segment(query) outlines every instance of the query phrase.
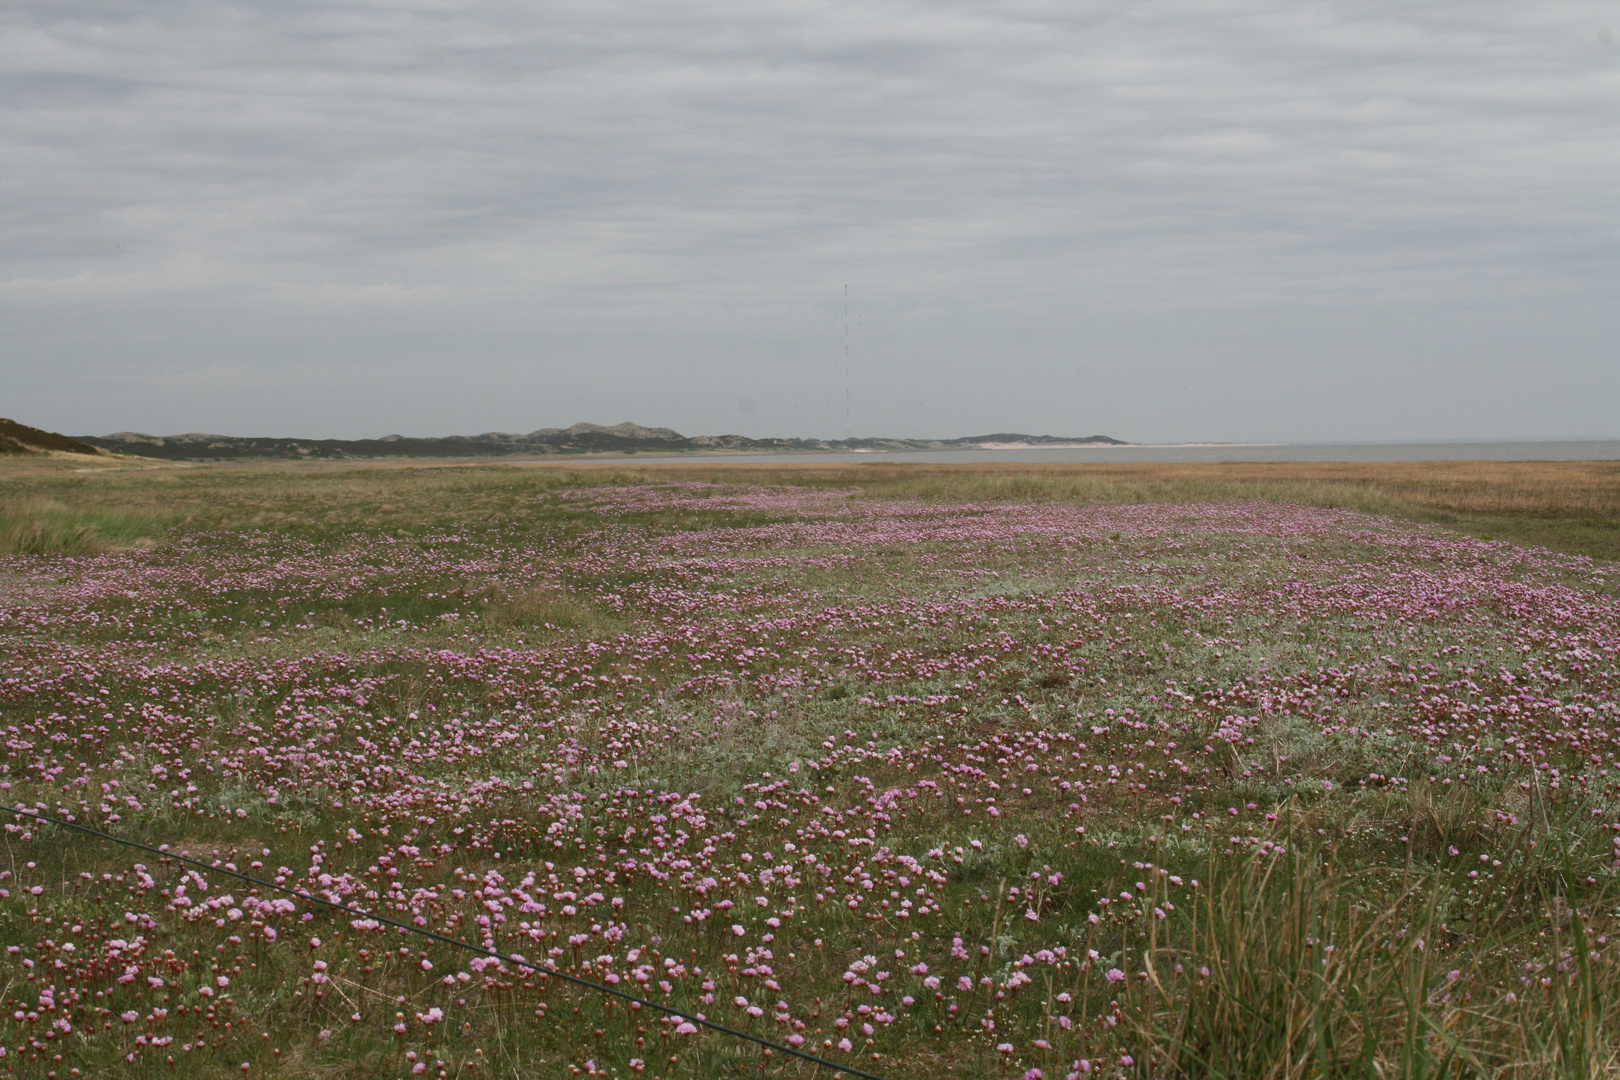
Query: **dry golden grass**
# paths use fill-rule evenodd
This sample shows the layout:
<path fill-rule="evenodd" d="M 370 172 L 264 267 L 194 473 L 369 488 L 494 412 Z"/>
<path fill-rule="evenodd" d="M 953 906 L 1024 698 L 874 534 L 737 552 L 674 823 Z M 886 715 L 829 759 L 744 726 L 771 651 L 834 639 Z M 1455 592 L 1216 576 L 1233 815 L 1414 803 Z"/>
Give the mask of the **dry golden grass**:
<path fill-rule="evenodd" d="M 485 626 L 493 630 L 516 628 L 527 629 L 576 629 L 593 627 L 597 621 L 589 606 L 570 595 L 553 587 L 543 585 L 509 591 L 493 581 L 465 587 L 460 594 L 480 602 L 480 617 Z"/>
<path fill-rule="evenodd" d="M 1312 497 L 1308 500 L 1402 504 L 1467 513 L 1610 517 L 1620 515 L 1620 462 L 1598 461 L 1521 462 L 1472 461 L 1419 462 L 1147 463 L 1075 464 L 974 463 L 961 465 L 903 464 L 729 466 L 680 465 L 652 466 L 632 470 L 642 475 L 736 483 L 776 483 L 859 487 L 874 494 L 900 494 L 931 498 L 1040 498 L 1067 501 L 1162 501 L 1167 495 L 1200 501 L 1252 492 L 1260 498 L 1288 490 Z"/>
<path fill-rule="evenodd" d="M 192 468 L 190 463 L 179 463 L 112 455 L 91 455 L 62 451 L 39 451 L 19 454 L 0 454 L 0 481 L 24 477 L 50 477 L 89 473 L 124 472 L 148 472 L 156 470 Z"/>

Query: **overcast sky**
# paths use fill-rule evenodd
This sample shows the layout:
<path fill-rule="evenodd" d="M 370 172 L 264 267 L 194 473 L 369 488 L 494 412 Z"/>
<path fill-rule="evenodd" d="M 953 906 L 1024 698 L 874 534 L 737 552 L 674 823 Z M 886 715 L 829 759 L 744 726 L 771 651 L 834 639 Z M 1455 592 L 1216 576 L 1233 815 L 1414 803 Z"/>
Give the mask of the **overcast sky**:
<path fill-rule="evenodd" d="M 1135 441 L 1408 439 L 1620 436 L 1620 7 L 1590 3 L 1201 0 L 962 3 L 688 0 L 678 2 L 299 2 L 11 0 L 0 9 L 0 416 L 77 434 L 123 430 L 343 437 L 451 434 L 629 420 L 695 434 L 844 435 L 844 285 L 849 287 L 851 423 L 855 435 L 1108 434 Z"/>

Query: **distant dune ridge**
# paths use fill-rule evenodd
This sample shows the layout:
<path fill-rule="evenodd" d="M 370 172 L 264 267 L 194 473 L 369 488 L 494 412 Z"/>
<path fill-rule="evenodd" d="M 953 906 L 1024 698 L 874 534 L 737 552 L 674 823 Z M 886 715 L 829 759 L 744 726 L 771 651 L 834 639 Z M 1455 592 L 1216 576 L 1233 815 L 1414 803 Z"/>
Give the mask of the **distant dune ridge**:
<path fill-rule="evenodd" d="M 834 440 L 765 438 L 756 439 L 738 435 L 685 436 L 669 428 L 653 428 L 627 422 L 611 426 L 580 422 L 567 428 L 544 428 L 525 434 L 490 432 L 477 435 L 422 438 L 393 434 L 375 439 L 346 440 L 243 437 L 201 433 L 159 436 L 128 432 L 66 440 L 85 447 L 81 452 L 95 452 L 95 448 L 150 458 L 181 459 L 273 458 L 312 459 L 391 457 L 484 457 L 518 455 L 607 453 L 794 452 L 869 452 L 915 450 L 1048 448 L 1126 444 L 1109 436 L 1063 437 L 1004 433 L 944 440 L 873 438 Z"/>
<path fill-rule="evenodd" d="M 79 440 L 19 423 L 9 419 L 0 418 L 0 454 L 35 454 L 51 452 L 61 452 L 94 455 L 104 453 L 95 446 Z"/>

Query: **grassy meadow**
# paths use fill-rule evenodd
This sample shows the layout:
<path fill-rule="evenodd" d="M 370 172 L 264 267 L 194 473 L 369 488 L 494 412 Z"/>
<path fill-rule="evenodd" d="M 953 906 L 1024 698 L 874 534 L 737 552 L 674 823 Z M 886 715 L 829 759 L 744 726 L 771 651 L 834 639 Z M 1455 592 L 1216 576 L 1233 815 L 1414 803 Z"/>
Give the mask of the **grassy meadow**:
<path fill-rule="evenodd" d="M 1069 503 L 1073 505 L 1263 501 L 1357 510 L 1601 559 L 1620 559 L 1620 462 L 1591 462 L 1139 463 L 1080 465 L 981 464 L 960 466 L 897 464 L 751 466 L 735 460 L 719 466 L 696 459 L 691 464 L 648 466 L 603 461 L 580 466 L 517 467 L 449 462 L 438 468 L 403 462 L 363 466 L 327 463 L 274 466 L 175 467 L 142 462 L 123 468 L 91 460 L 90 467 L 15 460 L 0 462 L 0 475 L 11 490 L 0 506 L 0 552 L 93 552 L 127 546 L 141 536 L 156 538 L 172 527 L 200 529 L 259 527 L 306 529 L 415 527 L 421 524 L 529 512 L 529 496 L 558 485 L 687 481 L 857 490 L 868 496 L 941 502 Z"/>
<path fill-rule="evenodd" d="M 17 819 L 0 834 L 0 1075 L 140 1077 L 812 1076 L 831 1073 L 562 983 L 551 970 L 598 980 L 884 1077 L 1594 1077 L 1620 1074 L 1620 892 L 1620 467 L 1607 463 L 755 467 L 671 466 L 230 467 L 15 471 L 0 478 L 0 790 L 8 799 L 533 961 L 504 965 L 230 879 Z"/>

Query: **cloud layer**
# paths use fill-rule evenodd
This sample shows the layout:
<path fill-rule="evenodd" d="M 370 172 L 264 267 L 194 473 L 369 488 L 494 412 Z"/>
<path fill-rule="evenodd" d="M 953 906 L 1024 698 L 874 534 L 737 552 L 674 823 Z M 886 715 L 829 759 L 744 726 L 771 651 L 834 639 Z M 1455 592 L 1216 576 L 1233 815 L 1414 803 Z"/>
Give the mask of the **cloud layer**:
<path fill-rule="evenodd" d="M 39 3 L 0 11 L 0 151 L 6 163 L 0 272 L 1 360 L 17 419 L 75 431 L 208 429 L 306 435 L 430 434 L 627 418 L 699 432 L 828 435 L 844 429 L 843 284 L 851 285 L 851 381 L 856 433 L 951 435 L 1008 428 L 1140 438 L 1391 438 L 1616 434 L 1613 348 L 1620 130 L 1620 54 L 1599 4 L 1105 3 L 316 3 Z"/>

